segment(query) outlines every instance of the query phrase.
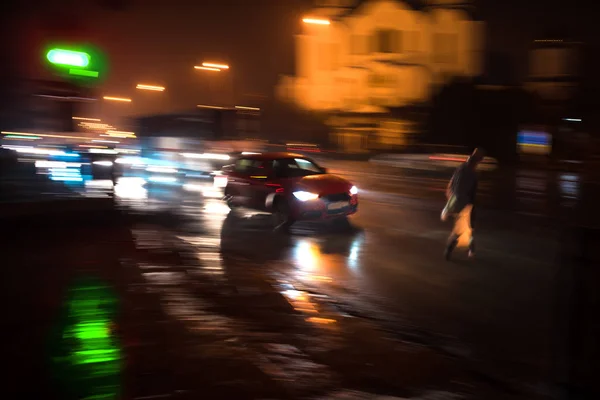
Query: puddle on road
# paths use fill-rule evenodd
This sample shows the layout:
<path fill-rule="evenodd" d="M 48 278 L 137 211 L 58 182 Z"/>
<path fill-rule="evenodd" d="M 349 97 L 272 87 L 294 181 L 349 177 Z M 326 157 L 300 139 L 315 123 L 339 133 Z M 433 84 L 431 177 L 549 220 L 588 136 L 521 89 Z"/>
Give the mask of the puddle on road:
<path fill-rule="evenodd" d="M 159 240 L 167 247 L 178 239 L 195 246 L 195 251 L 191 251 L 182 258 L 190 261 L 189 265 L 170 266 L 138 265 L 142 275 L 149 286 L 156 289 L 161 299 L 161 304 L 166 314 L 175 320 L 182 322 L 189 332 L 210 341 L 210 346 L 221 346 L 234 351 L 235 357 L 249 361 L 270 377 L 283 385 L 287 391 L 298 394 L 308 393 L 330 387 L 333 375 L 326 366 L 311 360 L 309 355 L 291 344 L 292 339 L 284 336 L 279 332 L 273 332 L 260 328 L 258 334 L 256 328 L 262 325 L 252 326 L 257 321 L 248 321 L 226 316 L 213 310 L 221 306 L 219 297 L 208 300 L 204 298 L 202 293 L 194 291 L 193 287 L 198 283 L 208 283 L 215 274 L 222 278 L 227 276 L 223 259 L 218 246 L 209 246 L 211 238 L 175 236 L 170 240 L 153 232 L 137 231 L 138 245 L 160 252 Z M 315 308 L 316 313 L 309 313 L 319 318 L 308 322 L 322 325 L 329 321 Z M 234 295 L 231 291 L 224 299 L 229 306 L 236 296 L 240 296 L 239 290 Z M 272 318 L 278 318 L 275 310 Z M 240 298 L 243 302 L 243 296 L 248 294 L 244 292 Z M 306 304 L 307 310 L 312 306 Z"/>
<path fill-rule="evenodd" d="M 316 300 L 317 296 L 308 293 L 308 292 L 296 290 L 291 284 L 285 284 L 281 286 L 284 289 L 281 293 L 288 301 L 296 311 L 304 315 L 306 321 L 321 327 L 334 325 L 337 321 L 337 318 L 330 312 L 325 312 Z M 325 296 L 318 296 L 322 299 L 327 297 Z"/>

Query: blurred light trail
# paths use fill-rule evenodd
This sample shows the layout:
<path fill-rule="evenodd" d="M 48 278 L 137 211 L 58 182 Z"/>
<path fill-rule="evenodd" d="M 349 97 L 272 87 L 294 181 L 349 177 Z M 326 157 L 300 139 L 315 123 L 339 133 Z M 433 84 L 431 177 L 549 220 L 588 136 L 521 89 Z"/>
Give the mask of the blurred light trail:
<path fill-rule="evenodd" d="M 136 89 L 153 91 L 157 91 L 161 92 L 165 90 L 165 87 L 152 85 L 141 84 L 137 84 Z"/>
<path fill-rule="evenodd" d="M 113 165 L 113 162 L 109 161 L 94 161 L 93 164 L 96 165 L 109 167 Z"/>
<path fill-rule="evenodd" d="M 176 183 L 177 181 L 177 179 L 173 177 L 153 176 L 148 178 L 148 181 L 152 182 L 161 183 Z"/>
<path fill-rule="evenodd" d="M 37 134 L 21 132 L 14 132 L 2 131 L 1 133 L 5 135 L 14 135 L 32 137 L 43 137 L 56 138 L 77 139 L 81 139 L 85 140 L 90 139 L 86 137 L 72 136 L 65 135 L 43 134 Z"/>
<path fill-rule="evenodd" d="M 181 153 L 182 156 L 186 158 L 206 159 L 223 160 L 229 160 L 230 156 L 226 154 L 203 153 L 202 154 L 196 153 L 195 153 Z"/>
<path fill-rule="evenodd" d="M 201 70 L 214 71 L 219 72 L 222 71 L 218 68 L 207 67 L 201 66 L 194 66 L 195 69 Z"/>
<path fill-rule="evenodd" d="M 98 118 L 79 117 L 72 117 L 73 120 L 79 120 L 86 121 L 99 122 L 102 120 Z"/>
<path fill-rule="evenodd" d="M 15 140 L 40 140 L 43 138 L 36 136 L 30 136 L 12 135 L 8 135 L 4 137 L 6 138 L 4 139 Z"/>
<path fill-rule="evenodd" d="M 211 63 L 205 62 L 201 65 L 204 67 L 222 69 L 229 69 L 229 67 L 227 64 Z"/>
<path fill-rule="evenodd" d="M 149 172 L 162 173 L 176 173 L 179 171 L 178 170 L 174 168 L 162 167 L 149 167 L 145 170 Z"/>
<path fill-rule="evenodd" d="M 105 133 L 110 136 L 119 137 L 123 138 L 123 137 L 127 138 L 127 137 L 131 138 L 135 138 L 135 134 L 134 132 L 120 131 L 113 130 L 109 130 Z"/>
<path fill-rule="evenodd" d="M 4 145 L 2 148 L 13 150 L 19 153 L 30 154 L 38 154 L 58 156 L 79 157 L 79 154 L 69 153 L 60 150 L 43 148 L 35 148 L 31 146 L 8 146 Z"/>
<path fill-rule="evenodd" d="M 302 21 L 307 24 L 327 25 L 330 25 L 331 22 L 330 21 L 326 19 L 312 18 L 303 18 Z"/>
<path fill-rule="evenodd" d="M 115 97 L 111 96 L 104 96 L 103 98 L 104 100 L 122 102 L 132 102 L 132 100 L 128 98 Z"/>
<path fill-rule="evenodd" d="M 91 153 L 100 154 L 118 154 L 118 152 L 114 150 L 106 149 L 92 148 L 88 151 Z"/>
<path fill-rule="evenodd" d="M 430 156 L 429 158 L 430 160 L 441 161 L 446 161 L 463 162 L 467 161 L 468 157 L 464 156 L 465 157 L 454 157 L 434 156 Z"/>
<path fill-rule="evenodd" d="M 204 105 L 197 105 L 198 108 L 216 109 L 223 110 L 221 109 L 225 109 L 225 107 L 216 106 Z"/>
<path fill-rule="evenodd" d="M 235 106 L 236 109 L 245 110 L 261 111 L 259 110 L 261 109 L 256 107 L 240 106 Z"/>
<path fill-rule="evenodd" d="M 38 168 L 63 168 L 74 167 L 76 168 L 81 166 L 81 163 L 73 163 L 58 161 L 48 161 L 40 160 L 35 162 L 35 167 Z"/>
<path fill-rule="evenodd" d="M 119 141 L 103 140 L 92 140 L 92 142 L 97 143 L 111 143 L 116 144 L 120 143 Z"/>

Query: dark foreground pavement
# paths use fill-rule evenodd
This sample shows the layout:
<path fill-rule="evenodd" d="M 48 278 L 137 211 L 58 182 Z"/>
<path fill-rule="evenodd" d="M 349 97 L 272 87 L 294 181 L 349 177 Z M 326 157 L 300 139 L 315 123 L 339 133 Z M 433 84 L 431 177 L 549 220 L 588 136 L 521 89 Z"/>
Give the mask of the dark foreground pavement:
<path fill-rule="evenodd" d="M 394 338 L 368 319 L 348 315 L 333 300 L 273 281 L 262 263 L 233 254 L 219 255 L 208 242 L 191 246 L 176 229 L 178 222 L 172 215 L 128 218 L 115 211 L 104 210 L 67 220 L 61 217 L 23 221 L 29 224 L 3 230 L 3 272 L 5 365 L 10 367 L 7 398 L 71 399 L 138 398 L 210 399 L 301 398 L 373 399 L 382 394 L 414 398 L 502 398 L 489 383 L 466 370 L 461 363 L 430 348 Z"/>

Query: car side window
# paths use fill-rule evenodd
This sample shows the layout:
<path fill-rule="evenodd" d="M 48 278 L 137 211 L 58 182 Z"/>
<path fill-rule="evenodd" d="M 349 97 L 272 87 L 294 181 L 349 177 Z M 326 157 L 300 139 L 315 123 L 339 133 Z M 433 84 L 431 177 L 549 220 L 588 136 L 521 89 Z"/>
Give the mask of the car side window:
<path fill-rule="evenodd" d="M 318 173 L 322 172 L 320 168 L 317 165 L 310 161 L 305 159 L 300 158 L 296 158 L 295 161 L 297 164 L 299 168 L 310 171 L 311 172 Z"/>
<path fill-rule="evenodd" d="M 292 174 L 290 170 L 298 169 L 298 167 L 294 161 L 290 159 L 281 159 L 273 161 L 273 169 L 276 177 L 288 177 Z"/>
<path fill-rule="evenodd" d="M 258 176 L 266 178 L 269 174 L 270 170 L 268 163 L 262 160 L 254 160 L 253 164 L 249 167 L 248 172 L 251 176 Z"/>
<path fill-rule="evenodd" d="M 235 172 L 243 174 L 247 174 L 251 171 L 249 171 L 252 166 L 254 162 L 254 160 L 246 159 L 240 159 L 236 161 L 235 168 Z"/>
<path fill-rule="evenodd" d="M 236 163 L 235 171 L 242 174 L 247 175 L 258 175 L 262 176 L 268 174 L 268 165 L 265 161 L 261 160 L 243 159 L 239 159 Z"/>

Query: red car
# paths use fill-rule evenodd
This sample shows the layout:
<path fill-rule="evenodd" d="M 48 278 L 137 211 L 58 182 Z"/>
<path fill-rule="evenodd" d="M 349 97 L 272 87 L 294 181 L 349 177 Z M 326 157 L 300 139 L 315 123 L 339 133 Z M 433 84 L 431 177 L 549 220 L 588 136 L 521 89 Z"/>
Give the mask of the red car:
<path fill-rule="evenodd" d="M 265 153 L 243 156 L 237 160 L 235 164 L 223 168 L 227 181 L 224 193 L 226 202 L 231 209 L 243 207 L 270 212 L 275 216 L 275 223 L 277 228 L 288 228 L 295 222 L 301 220 L 321 220 L 344 219 L 349 215 L 356 213 L 358 204 L 357 188 L 345 179 L 328 173 L 326 169 L 321 167 L 312 160 L 302 155 L 282 152 L 284 153 Z"/>

